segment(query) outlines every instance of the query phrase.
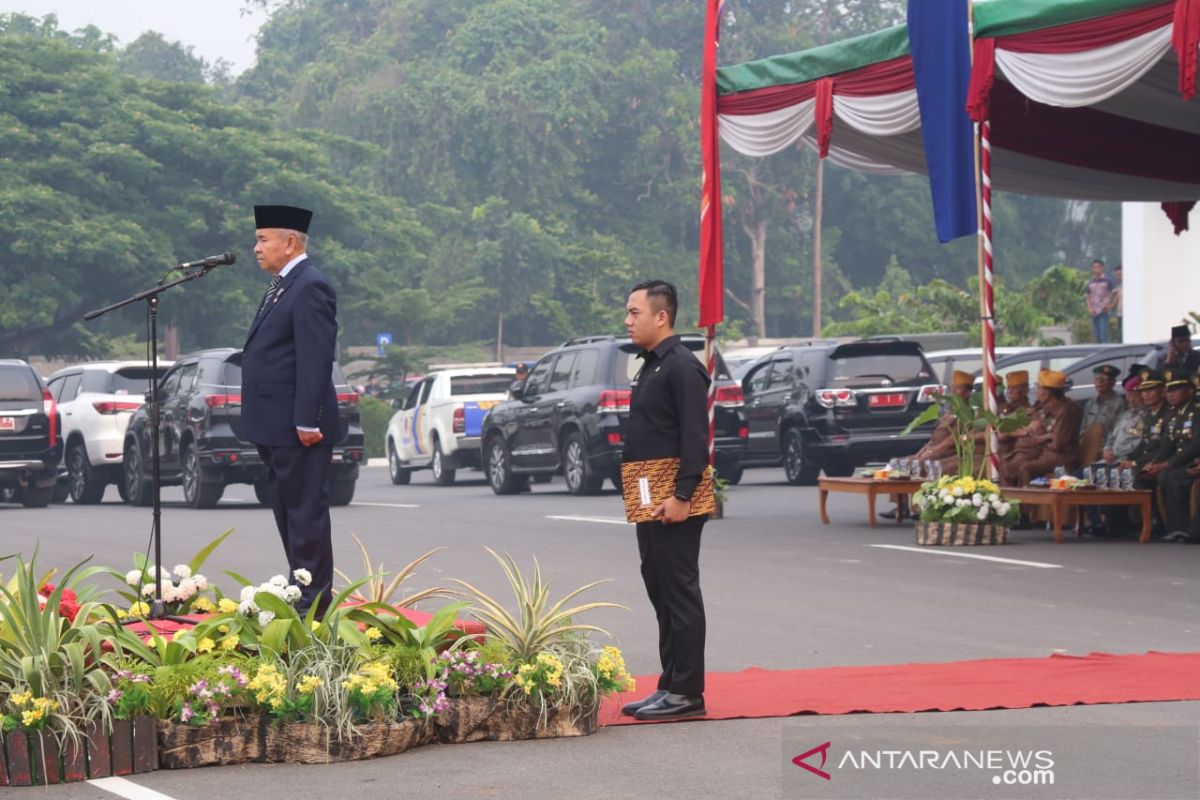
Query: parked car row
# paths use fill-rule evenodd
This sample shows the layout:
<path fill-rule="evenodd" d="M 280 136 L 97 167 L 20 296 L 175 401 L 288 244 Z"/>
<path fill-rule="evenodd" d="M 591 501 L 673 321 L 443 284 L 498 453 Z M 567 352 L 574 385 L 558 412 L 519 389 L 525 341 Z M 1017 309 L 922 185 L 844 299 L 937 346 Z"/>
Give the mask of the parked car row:
<path fill-rule="evenodd" d="M 6 498 L 36 507 L 69 498 L 80 505 L 100 502 L 109 484 L 115 485 L 123 501 L 141 507 L 152 503 L 153 451 L 147 402 L 153 369 L 145 362 L 94 362 L 61 369 L 46 382 L 24 361 L 0 361 L 0 490 Z M 181 485 L 188 506 L 207 509 L 216 505 L 229 484 L 251 484 L 261 504 L 271 503 L 265 467 L 256 447 L 245 438 L 241 429 L 241 350 L 228 348 L 199 351 L 159 366 L 158 383 L 160 418 L 158 450 L 161 486 Z M 351 503 L 364 453 L 357 394 L 350 388 L 340 367 L 334 363 L 333 372 L 342 433 L 333 444 L 333 462 L 327 487 L 332 505 Z"/>

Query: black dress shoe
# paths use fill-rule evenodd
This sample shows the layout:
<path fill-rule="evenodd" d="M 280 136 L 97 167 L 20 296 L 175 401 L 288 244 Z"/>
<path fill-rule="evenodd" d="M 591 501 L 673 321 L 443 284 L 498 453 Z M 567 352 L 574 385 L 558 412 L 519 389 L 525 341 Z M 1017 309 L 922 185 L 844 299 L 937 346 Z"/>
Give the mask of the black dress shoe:
<path fill-rule="evenodd" d="M 657 690 L 643 699 L 625 704 L 621 709 L 621 714 L 629 716 L 634 716 L 636 712 L 645 707 L 653 704 L 660 700 L 669 693 L 665 690 Z"/>
<path fill-rule="evenodd" d="M 893 508 L 891 509 L 882 511 L 878 513 L 878 516 L 885 519 L 895 519 L 897 515 L 897 509 Z"/>
<path fill-rule="evenodd" d="M 703 696 L 691 696 L 669 693 L 657 701 L 638 710 L 634 715 L 637 720 L 659 720 L 684 718 L 704 715 L 706 711 Z"/>

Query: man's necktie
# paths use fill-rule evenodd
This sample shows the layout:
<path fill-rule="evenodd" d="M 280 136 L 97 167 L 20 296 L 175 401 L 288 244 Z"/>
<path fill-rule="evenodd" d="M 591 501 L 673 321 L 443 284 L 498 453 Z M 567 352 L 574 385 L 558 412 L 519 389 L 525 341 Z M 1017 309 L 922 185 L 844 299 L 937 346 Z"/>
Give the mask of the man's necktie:
<path fill-rule="evenodd" d="M 275 275 L 271 280 L 259 311 L 260 315 L 264 311 L 275 295 L 282 279 L 280 275 Z"/>

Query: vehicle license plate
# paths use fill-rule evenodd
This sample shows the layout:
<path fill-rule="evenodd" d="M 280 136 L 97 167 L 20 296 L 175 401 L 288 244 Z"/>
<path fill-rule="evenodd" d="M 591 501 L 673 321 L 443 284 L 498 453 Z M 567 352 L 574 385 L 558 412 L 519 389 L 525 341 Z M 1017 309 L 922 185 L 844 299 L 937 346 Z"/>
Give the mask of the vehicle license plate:
<path fill-rule="evenodd" d="M 870 395 L 869 402 L 869 406 L 873 408 L 882 407 L 891 407 L 904 406 L 906 403 L 906 397 L 904 393 L 885 393 Z"/>
<path fill-rule="evenodd" d="M 16 425 L 16 419 L 13 417 L 0 417 L 0 432 L 7 431 L 15 431 Z"/>

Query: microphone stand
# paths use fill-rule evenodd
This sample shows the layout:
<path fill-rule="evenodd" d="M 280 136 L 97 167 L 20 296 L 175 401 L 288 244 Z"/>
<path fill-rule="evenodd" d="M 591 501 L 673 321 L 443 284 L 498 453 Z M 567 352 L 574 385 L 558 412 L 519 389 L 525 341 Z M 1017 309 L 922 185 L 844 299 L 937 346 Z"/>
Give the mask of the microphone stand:
<path fill-rule="evenodd" d="M 154 545 L 155 574 L 154 578 L 155 594 L 150 608 L 149 619 L 189 623 L 195 623 L 190 619 L 167 614 L 161 591 L 162 562 L 161 531 L 161 475 L 159 445 L 160 441 L 160 415 L 157 346 L 157 320 L 160 294 L 176 286 L 205 276 L 213 267 L 203 267 L 167 283 L 160 281 L 154 286 L 117 303 L 87 312 L 82 319 L 90 321 L 115 310 L 142 300 L 146 301 L 150 332 L 149 339 L 151 350 L 151 376 L 148 413 L 151 437 L 152 465 L 152 537 Z"/>

